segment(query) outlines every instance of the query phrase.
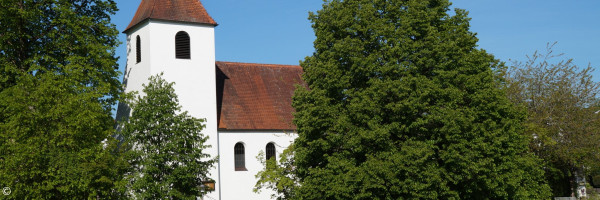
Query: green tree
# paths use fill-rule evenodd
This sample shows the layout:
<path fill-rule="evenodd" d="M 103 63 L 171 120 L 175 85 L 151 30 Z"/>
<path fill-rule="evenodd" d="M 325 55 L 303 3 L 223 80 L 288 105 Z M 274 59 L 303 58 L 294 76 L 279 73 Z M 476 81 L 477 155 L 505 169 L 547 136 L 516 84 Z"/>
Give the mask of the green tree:
<path fill-rule="evenodd" d="M 493 71 L 503 65 L 491 55 L 478 48 L 476 35 L 469 31 L 469 19 L 466 11 L 457 8 L 454 15 L 449 14 L 450 3 L 446 0 L 329 0 L 319 12 L 310 16 L 316 36 L 314 54 L 301 63 L 308 88 L 299 87 L 293 99 L 293 106 L 296 110 L 294 122 L 297 126 L 298 137 L 294 142 L 294 174 L 300 185 L 293 193 L 293 199 L 547 199 L 550 194 L 538 159 L 528 151 L 526 138 L 522 135 L 525 114 L 508 100 Z"/>
<path fill-rule="evenodd" d="M 122 134 L 126 143 L 130 148 L 127 154 L 134 171 L 130 178 L 132 183 L 131 188 L 137 197 L 144 199 L 194 199 L 198 196 L 202 196 L 209 191 L 203 187 L 203 181 L 208 181 L 207 172 L 217 161 L 202 151 L 210 146 L 204 144 L 208 138 L 201 133 L 204 126 L 204 119 L 197 119 L 189 116 L 187 112 L 182 112 L 178 100 L 171 83 L 167 83 L 160 75 L 150 77 L 148 85 L 144 85 L 144 97 L 138 96 L 132 105 L 132 115 L 124 125 Z"/>
<path fill-rule="evenodd" d="M 570 196 L 576 189 L 576 177 L 586 177 L 592 170 L 600 168 L 600 155 L 598 151 L 600 147 L 600 103 L 597 96 L 600 92 L 600 83 L 594 81 L 592 75 L 593 70 L 591 66 L 581 68 L 575 65 L 572 59 L 561 59 L 562 55 L 552 52 L 555 44 L 548 44 L 545 53 L 536 52 L 524 62 L 515 62 L 506 74 L 506 89 L 508 97 L 517 104 L 526 108 L 528 112 L 528 117 L 526 123 L 526 136 L 530 138 L 530 149 L 537 155 L 545 161 L 547 178 L 555 196 Z"/>
<path fill-rule="evenodd" d="M 278 192 L 271 195 L 271 198 L 280 200 L 293 199 L 295 198 L 295 192 L 299 186 L 299 181 L 295 175 L 294 177 L 294 172 L 295 168 L 293 162 L 294 162 L 293 155 L 294 150 L 293 145 L 289 145 L 280 156 L 279 163 L 273 158 L 266 160 L 264 154 L 261 152 L 256 158 L 262 163 L 265 168 L 255 175 L 258 180 L 253 191 L 258 194 L 263 188 Z"/>
<path fill-rule="evenodd" d="M 118 198 L 124 193 L 114 188 L 122 182 L 115 166 L 118 162 L 112 151 L 106 151 L 103 145 L 112 143 L 109 136 L 113 134 L 114 121 L 111 116 L 111 110 L 121 92 L 114 49 L 118 44 L 116 27 L 110 22 L 110 14 L 114 14 L 117 8 L 112 0 L 88 0 L 84 1 L 70 0 L 0 0 L 0 75 L 0 186 L 12 188 L 12 194 L 6 197 L 12 199 L 57 199 Z"/>

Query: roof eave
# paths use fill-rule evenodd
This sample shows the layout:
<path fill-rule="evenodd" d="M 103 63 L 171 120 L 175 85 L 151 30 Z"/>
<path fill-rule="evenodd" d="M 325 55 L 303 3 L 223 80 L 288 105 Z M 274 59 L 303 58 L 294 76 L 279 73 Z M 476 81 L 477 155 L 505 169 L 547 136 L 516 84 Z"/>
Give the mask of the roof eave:
<path fill-rule="evenodd" d="M 182 21 L 171 20 L 161 19 L 150 18 L 146 18 L 138 23 L 125 29 L 122 33 L 128 34 L 129 31 L 133 29 L 134 29 L 142 24 L 144 24 L 149 21 L 156 21 L 173 22 L 187 24 L 192 24 L 205 25 L 215 27 L 216 27 L 220 24 L 216 23 L 212 24 L 213 23 L 192 22 Z"/>

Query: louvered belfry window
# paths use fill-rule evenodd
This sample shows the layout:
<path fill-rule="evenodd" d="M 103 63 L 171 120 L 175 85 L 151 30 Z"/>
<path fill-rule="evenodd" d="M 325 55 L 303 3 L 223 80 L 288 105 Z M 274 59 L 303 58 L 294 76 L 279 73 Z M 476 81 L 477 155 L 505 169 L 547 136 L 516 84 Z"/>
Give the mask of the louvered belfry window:
<path fill-rule="evenodd" d="M 245 164 L 245 152 L 244 145 L 241 143 L 237 143 L 234 147 L 234 155 L 235 167 L 235 171 L 246 171 Z"/>
<path fill-rule="evenodd" d="M 266 146 L 266 158 L 267 160 L 272 159 L 270 158 L 276 159 L 276 154 L 275 145 L 272 143 L 268 143 Z"/>
<path fill-rule="evenodd" d="M 136 63 L 140 63 L 141 61 L 141 40 L 139 34 L 136 38 Z"/>
<path fill-rule="evenodd" d="M 175 48 L 176 58 L 179 59 L 189 59 L 191 58 L 190 47 L 190 39 L 189 34 L 183 31 L 181 31 L 176 34 L 175 41 Z"/>

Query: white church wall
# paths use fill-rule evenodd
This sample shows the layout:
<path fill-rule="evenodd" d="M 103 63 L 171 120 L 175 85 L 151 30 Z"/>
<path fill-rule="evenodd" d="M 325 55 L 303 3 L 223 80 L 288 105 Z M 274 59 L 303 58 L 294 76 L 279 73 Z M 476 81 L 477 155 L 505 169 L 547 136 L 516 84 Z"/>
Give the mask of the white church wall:
<path fill-rule="evenodd" d="M 141 84 L 146 84 L 150 75 L 150 53 L 149 49 L 151 40 L 149 38 L 150 35 L 148 26 L 146 26 L 149 22 L 145 22 L 128 31 L 131 33 L 127 35 L 127 65 L 125 71 L 124 77 L 124 81 L 126 81 L 126 85 L 125 92 L 139 91 L 140 95 L 143 88 Z M 140 36 L 141 48 L 141 62 L 137 63 L 136 58 L 136 40 L 137 36 Z"/>
<path fill-rule="evenodd" d="M 150 27 L 152 42 L 151 59 L 152 67 L 151 71 L 152 75 L 164 72 L 164 78 L 168 81 L 175 82 L 175 89 L 182 107 L 194 116 L 208 119 L 207 129 L 213 130 L 216 135 L 217 116 L 216 111 L 216 93 L 214 31 L 214 27 L 205 25 L 193 24 L 185 24 L 162 21 L 151 21 Z M 190 37 L 191 49 L 191 59 L 175 59 L 175 35 L 180 31 L 184 31 L 188 33 Z"/>
<path fill-rule="evenodd" d="M 164 73 L 163 78 L 170 82 L 175 82 L 174 88 L 183 111 L 188 111 L 191 116 L 206 119 L 205 126 L 202 132 L 210 137 L 206 144 L 213 146 L 204 152 L 215 158 L 218 154 L 217 113 L 216 95 L 215 60 L 214 26 L 157 20 L 151 19 L 128 31 L 127 71 L 126 77 L 127 81 L 126 92 L 137 91 L 142 95 L 142 84 L 148 83 L 148 76 Z M 191 59 L 175 59 L 175 37 L 178 31 L 186 31 L 190 38 L 190 45 Z M 219 169 L 218 164 L 209 171 L 211 178 L 216 181 L 216 191 L 208 195 L 205 199 L 219 199 L 218 192 L 220 188 L 218 182 Z M 137 34 L 140 35 L 142 58 L 141 63 L 136 63 L 135 44 Z"/>
<path fill-rule="evenodd" d="M 205 144 L 213 146 L 205 151 L 214 158 L 218 155 L 217 114 L 216 91 L 214 26 L 172 22 L 156 20 L 150 20 L 149 28 L 152 41 L 150 60 L 152 64 L 151 71 L 153 75 L 163 72 L 163 78 L 170 82 L 175 82 L 174 88 L 183 111 L 188 111 L 191 116 L 206 119 L 205 126 L 202 133 L 209 136 L 209 140 Z M 175 59 L 175 36 L 179 31 L 183 31 L 187 32 L 190 38 L 190 59 Z M 216 192 L 220 189 L 218 186 L 218 164 L 209 172 L 211 178 L 216 181 Z M 207 199 L 218 199 L 218 195 L 212 192 Z"/>
<path fill-rule="evenodd" d="M 264 200 L 271 199 L 272 191 L 262 190 L 259 194 L 252 192 L 257 180 L 254 176 L 265 167 L 256 159 L 261 151 L 265 153 L 267 143 L 274 143 L 276 148 L 276 158 L 279 159 L 280 155 L 293 141 L 298 136 L 294 133 L 279 131 L 219 131 L 220 137 L 219 136 L 220 147 L 221 185 L 221 199 L 226 200 Z M 239 142 L 243 143 L 245 148 L 245 162 L 247 171 L 235 171 L 234 156 L 234 146 Z"/>
<path fill-rule="evenodd" d="M 170 82 L 175 82 L 174 88 L 183 111 L 188 111 L 191 116 L 206 119 L 206 127 L 202 132 L 210 137 L 207 143 L 213 147 L 204 151 L 214 157 L 220 155 L 219 163 L 209 172 L 211 178 L 215 180 L 215 190 L 202 199 L 240 200 L 255 199 L 261 200 L 270 199 L 272 191 L 264 190 L 257 194 L 252 191 L 257 181 L 255 175 L 264 167 L 256 158 L 260 151 L 265 152 L 267 143 L 275 143 L 277 158 L 291 143 L 296 138 L 295 134 L 282 131 L 217 131 L 217 112 L 216 91 L 214 26 L 157 20 L 148 20 L 128 31 L 127 50 L 127 63 L 125 77 L 127 83 L 125 92 L 137 91 L 142 95 L 142 85 L 148 82 L 148 77 L 164 72 L 163 78 Z M 175 59 L 175 35 L 180 31 L 186 31 L 190 37 L 191 59 Z M 243 143 L 245 148 L 245 166 L 248 171 L 235 171 L 234 162 L 234 145 L 239 142 Z M 141 62 L 136 63 L 136 38 L 139 34 L 141 41 Z M 118 113 L 117 116 L 130 113 Z"/>

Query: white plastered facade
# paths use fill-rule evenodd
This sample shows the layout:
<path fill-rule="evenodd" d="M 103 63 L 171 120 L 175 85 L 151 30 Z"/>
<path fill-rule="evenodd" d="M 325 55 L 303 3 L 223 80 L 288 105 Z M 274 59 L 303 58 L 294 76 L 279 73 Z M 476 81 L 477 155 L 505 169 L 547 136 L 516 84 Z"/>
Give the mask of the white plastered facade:
<path fill-rule="evenodd" d="M 226 200 L 270 199 L 273 192 L 268 190 L 264 189 L 258 193 L 254 193 L 253 189 L 257 181 L 255 176 L 259 171 L 264 169 L 264 165 L 260 163 L 257 157 L 261 151 L 265 153 L 267 143 L 274 143 L 276 151 L 276 158 L 278 159 L 283 150 L 287 148 L 295 138 L 295 134 L 283 131 L 219 131 L 221 157 L 220 163 L 221 169 L 221 199 Z M 234 146 L 238 143 L 243 143 L 245 150 L 245 166 L 248 171 L 235 171 L 234 154 Z"/>
<path fill-rule="evenodd" d="M 183 110 L 188 111 L 191 116 L 206 119 L 206 127 L 202 133 L 209 136 L 207 144 L 213 146 L 205 151 L 213 157 L 219 157 L 219 161 L 210 172 L 210 177 L 215 180 L 215 190 L 203 198 L 205 199 L 236 200 L 263 199 L 270 199 L 273 191 L 263 190 L 259 193 L 254 193 L 253 189 L 257 181 L 255 175 L 264 168 L 257 158 L 259 152 L 264 151 L 267 144 L 271 143 L 275 144 L 277 156 L 294 141 L 295 135 L 289 131 L 260 131 L 256 130 L 238 131 L 219 131 L 217 121 L 217 108 L 215 62 L 215 43 L 214 26 L 200 24 L 149 19 L 128 30 L 127 35 L 127 62 L 124 81 L 126 85 L 126 92 L 136 91 L 143 96 L 143 84 L 147 83 L 150 76 L 164 73 L 163 78 L 168 81 L 175 83 L 174 88 Z M 175 36 L 180 30 L 188 33 L 190 37 L 190 43 L 191 59 L 175 59 Z M 234 164 L 234 146 L 238 143 L 244 144 L 245 150 L 246 171 L 235 171 Z M 141 46 L 141 62 L 136 62 L 136 37 L 140 36 Z M 120 108 L 117 117 L 123 114 Z"/>

